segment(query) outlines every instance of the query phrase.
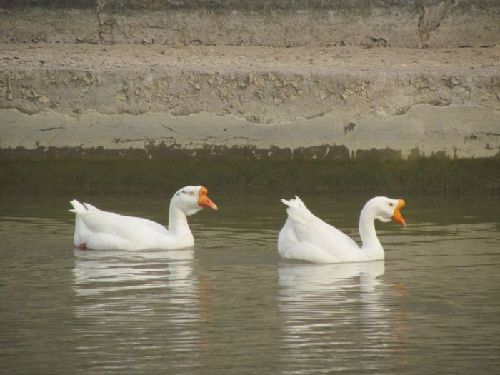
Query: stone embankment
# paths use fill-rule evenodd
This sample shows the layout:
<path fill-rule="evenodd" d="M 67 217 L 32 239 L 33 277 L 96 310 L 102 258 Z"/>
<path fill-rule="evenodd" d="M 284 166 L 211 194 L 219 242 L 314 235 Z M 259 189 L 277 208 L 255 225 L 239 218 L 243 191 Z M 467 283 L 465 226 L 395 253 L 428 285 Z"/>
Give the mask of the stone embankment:
<path fill-rule="evenodd" d="M 141 1 L 6 1 L 0 0 L 0 152 L 3 158 L 22 158 L 28 155 L 51 155 L 67 149 L 74 156 L 109 150 L 140 150 L 146 159 L 154 157 L 161 148 L 168 157 L 268 159 L 273 160 L 308 159 L 324 160 L 442 158 L 491 158 L 500 155 L 500 4 L 496 1 L 425 0 L 375 1 L 352 0 L 339 2 L 311 1 L 147 1 L 147 6 Z"/>

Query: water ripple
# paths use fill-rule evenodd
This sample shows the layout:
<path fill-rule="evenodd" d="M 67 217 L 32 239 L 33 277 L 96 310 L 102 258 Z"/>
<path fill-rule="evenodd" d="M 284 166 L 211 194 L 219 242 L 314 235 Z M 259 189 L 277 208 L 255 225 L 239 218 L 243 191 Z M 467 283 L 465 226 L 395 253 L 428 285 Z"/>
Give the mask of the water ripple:
<path fill-rule="evenodd" d="M 1 264 L 0 287 L 3 302 L 0 306 L 0 333 L 2 364 L 5 373 L 93 373 L 252 374 L 256 373 L 291 374 L 371 373 L 378 374 L 494 373 L 500 365 L 500 297 L 499 293 L 500 237 L 499 225 L 491 219 L 497 211 L 494 206 L 468 210 L 437 220 L 434 206 L 413 214 L 406 230 L 386 224 L 377 227 L 386 251 L 385 262 L 330 265 L 317 265 L 281 260 L 276 251 L 276 237 L 284 218 L 284 212 L 276 210 L 264 201 L 252 206 L 253 217 L 240 207 L 223 215 L 201 214 L 192 221 L 196 248 L 176 251 L 79 251 L 72 248 L 73 223 L 70 216 L 49 217 L 54 208 L 46 211 L 34 205 L 17 211 L 11 207 L 0 219 Z M 341 220 L 343 216 L 336 212 L 328 217 L 349 233 L 355 233 L 356 217 Z M 142 207 L 143 199 L 134 201 L 137 207 Z M 145 206 L 154 207 L 160 202 L 152 201 Z M 484 220 L 478 211 L 485 211 L 488 215 Z"/>

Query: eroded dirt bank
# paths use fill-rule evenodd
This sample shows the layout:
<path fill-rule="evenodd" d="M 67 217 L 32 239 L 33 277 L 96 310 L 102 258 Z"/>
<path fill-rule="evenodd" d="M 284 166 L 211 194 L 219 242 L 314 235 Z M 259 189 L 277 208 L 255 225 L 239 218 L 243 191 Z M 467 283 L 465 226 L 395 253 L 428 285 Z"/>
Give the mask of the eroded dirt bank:
<path fill-rule="evenodd" d="M 500 115 L 500 78 L 499 73 L 500 47 L 428 50 L 341 47 L 333 48 L 211 47 L 170 48 L 163 46 L 1 44 L 0 49 L 0 109 L 2 120 L 0 148 L 65 147 L 123 149 L 132 147 L 141 149 L 160 144 L 175 151 L 215 148 L 222 157 L 225 149 L 241 148 L 267 150 L 271 157 L 276 150 L 290 150 L 277 154 L 294 156 L 294 149 L 301 147 L 329 146 L 325 150 L 308 154 L 315 159 L 329 158 L 330 149 L 343 146 L 342 158 L 353 158 L 370 149 L 387 150 L 396 158 L 442 154 L 449 157 L 492 157 L 499 153 Z"/>

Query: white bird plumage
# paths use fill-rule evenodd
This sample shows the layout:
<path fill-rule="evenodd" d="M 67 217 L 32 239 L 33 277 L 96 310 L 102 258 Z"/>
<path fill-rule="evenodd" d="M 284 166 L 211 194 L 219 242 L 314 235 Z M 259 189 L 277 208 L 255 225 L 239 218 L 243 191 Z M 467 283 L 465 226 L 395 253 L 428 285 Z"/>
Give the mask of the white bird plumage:
<path fill-rule="evenodd" d="M 207 197 L 207 189 L 202 186 L 186 186 L 175 193 L 170 202 L 169 213 L 169 227 L 167 228 L 153 221 L 139 217 L 125 216 L 101 210 L 88 203 L 81 203 L 75 199 L 70 202 L 73 207 L 70 211 L 75 212 L 74 246 L 82 249 L 107 250 L 177 249 L 194 246 L 194 239 L 187 222 L 187 217 L 206 207 L 217 210 L 217 206 Z"/>
<path fill-rule="evenodd" d="M 401 215 L 400 210 L 405 204 L 402 199 L 392 199 L 385 197 L 374 197 L 366 203 L 361 212 L 359 222 L 359 230 L 362 242 L 361 247 L 352 239 L 331 225 L 312 214 L 299 197 L 288 200 L 281 199 L 287 207 L 288 217 L 278 236 L 278 249 L 281 256 L 285 258 L 303 260 L 318 263 L 333 263 L 371 261 L 384 259 L 384 250 L 377 237 L 374 224 L 375 218 L 384 222 L 392 220 L 401 224 L 405 225 L 404 219 Z"/>

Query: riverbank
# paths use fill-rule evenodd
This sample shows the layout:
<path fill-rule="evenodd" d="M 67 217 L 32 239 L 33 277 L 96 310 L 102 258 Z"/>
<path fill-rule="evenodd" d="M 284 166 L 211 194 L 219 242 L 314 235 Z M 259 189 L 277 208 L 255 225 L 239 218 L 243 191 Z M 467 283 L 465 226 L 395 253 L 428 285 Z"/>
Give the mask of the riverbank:
<path fill-rule="evenodd" d="M 389 192 L 408 191 L 438 193 L 454 191 L 463 194 L 497 194 L 500 189 L 500 44 L 499 5 L 497 1 L 421 0 L 347 0 L 342 2 L 261 0 L 168 1 L 108 0 L 82 1 L 0 0 L 0 190 L 6 193 L 88 190 L 95 192 L 151 192 L 195 182 L 233 190 L 345 191 Z"/>
<path fill-rule="evenodd" d="M 233 158 L 235 147 L 258 160 L 264 154 L 271 158 L 290 159 L 301 149 L 312 159 L 354 159 L 377 153 L 399 159 L 440 155 L 453 158 L 493 157 L 499 153 L 500 115 L 500 47 L 427 50 L 346 47 L 324 48 L 290 48 L 218 46 L 170 48 L 165 46 L 49 44 L 0 44 L 0 112 L 2 120 L 1 150 L 71 148 L 91 153 L 98 148 L 113 150 L 166 148 L 174 156 L 194 155 L 212 149 L 220 157 Z"/>

